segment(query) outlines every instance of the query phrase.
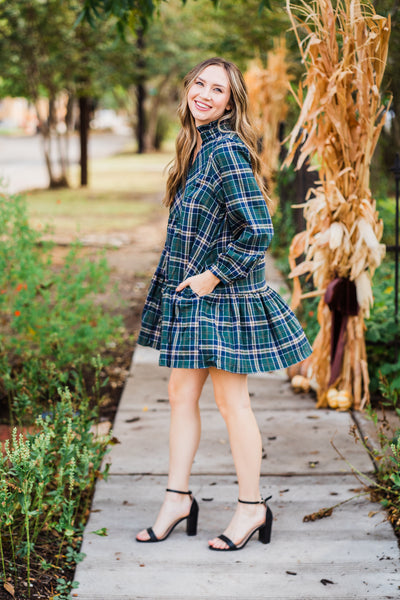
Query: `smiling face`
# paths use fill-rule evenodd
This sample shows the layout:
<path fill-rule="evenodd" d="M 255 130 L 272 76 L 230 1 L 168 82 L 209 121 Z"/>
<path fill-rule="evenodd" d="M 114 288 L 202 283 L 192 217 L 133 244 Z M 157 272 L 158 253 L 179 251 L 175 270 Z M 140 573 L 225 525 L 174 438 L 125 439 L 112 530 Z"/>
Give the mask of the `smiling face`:
<path fill-rule="evenodd" d="M 230 101 L 231 91 L 228 76 L 226 71 L 222 66 L 216 65 L 209 65 L 195 78 L 188 91 L 187 100 L 188 106 L 197 126 L 205 125 L 220 118 L 225 112 L 231 108 Z"/>

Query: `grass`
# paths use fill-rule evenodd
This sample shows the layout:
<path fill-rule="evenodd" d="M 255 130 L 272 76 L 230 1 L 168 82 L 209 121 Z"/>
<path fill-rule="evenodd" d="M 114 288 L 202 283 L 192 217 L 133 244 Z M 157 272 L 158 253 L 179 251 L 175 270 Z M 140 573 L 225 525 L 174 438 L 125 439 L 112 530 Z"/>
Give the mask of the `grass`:
<path fill-rule="evenodd" d="M 152 214 L 158 214 L 162 211 L 161 202 L 166 179 L 165 168 L 173 156 L 170 152 L 141 155 L 123 153 L 112 157 L 93 160 L 90 163 L 89 184 L 87 188 L 79 188 L 79 168 L 75 166 L 71 168 L 70 179 L 72 188 L 56 190 L 34 190 L 27 193 L 28 208 L 31 225 L 40 230 L 49 224 L 55 235 L 77 235 L 97 233 L 101 234 L 128 230 L 148 220 Z"/>

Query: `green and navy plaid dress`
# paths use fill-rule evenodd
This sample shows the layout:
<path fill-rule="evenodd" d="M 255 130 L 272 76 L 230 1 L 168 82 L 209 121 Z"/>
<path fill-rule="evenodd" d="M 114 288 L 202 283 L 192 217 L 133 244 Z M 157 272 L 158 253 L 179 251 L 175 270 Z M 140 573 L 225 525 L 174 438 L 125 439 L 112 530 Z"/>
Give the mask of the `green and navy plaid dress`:
<path fill-rule="evenodd" d="M 213 122 L 198 128 L 202 139 L 202 146 L 188 173 L 185 189 L 178 191 L 170 210 L 166 241 L 159 264 L 152 279 L 143 312 L 141 330 L 137 343 L 160 350 L 160 365 L 183 368 L 206 368 L 212 366 L 234 373 L 248 373 L 276 370 L 304 360 L 313 351 L 296 317 L 279 295 L 265 283 L 265 252 L 273 236 L 273 227 L 265 201 L 258 187 L 252 171 L 249 152 L 237 134 Z M 212 292 L 200 297 L 187 287 L 180 292 L 175 291 L 176 286 L 186 278 L 203 272 L 209 268 L 221 281 Z"/>

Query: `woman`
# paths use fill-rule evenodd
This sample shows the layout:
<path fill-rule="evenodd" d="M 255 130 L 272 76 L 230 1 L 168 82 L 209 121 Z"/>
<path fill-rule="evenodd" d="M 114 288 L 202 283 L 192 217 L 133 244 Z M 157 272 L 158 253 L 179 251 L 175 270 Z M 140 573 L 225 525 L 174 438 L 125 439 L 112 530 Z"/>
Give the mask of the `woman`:
<path fill-rule="evenodd" d="M 267 197 L 261 177 L 255 134 L 249 122 L 246 89 L 242 75 L 235 65 L 220 58 L 213 58 L 200 63 L 189 72 L 184 81 L 184 94 L 179 110 L 182 127 L 177 139 L 175 160 L 169 172 L 165 202 L 170 210 L 166 242 L 158 267 L 153 277 L 144 309 L 138 343 L 160 349 L 160 365 L 172 367 L 168 389 L 171 409 L 169 470 L 168 485 L 163 504 L 153 527 L 140 532 L 136 539 L 140 542 L 155 542 L 165 540 L 177 524 L 186 519 L 188 535 L 196 535 L 198 506 L 188 489 L 191 469 L 200 438 L 199 398 L 207 376 L 211 376 L 216 403 L 226 423 L 239 486 L 239 502 L 231 521 L 223 534 L 209 541 L 210 550 L 226 551 L 241 549 L 257 530 L 263 544 L 269 541 L 273 516 L 265 501 L 261 499 L 259 485 L 262 443 L 260 433 L 250 405 L 247 383 L 247 373 L 280 369 L 305 359 L 312 350 L 295 316 L 277 293 L 266 285 L 264 255 L 273 235 L 273 228 L 267 207 Z"/>

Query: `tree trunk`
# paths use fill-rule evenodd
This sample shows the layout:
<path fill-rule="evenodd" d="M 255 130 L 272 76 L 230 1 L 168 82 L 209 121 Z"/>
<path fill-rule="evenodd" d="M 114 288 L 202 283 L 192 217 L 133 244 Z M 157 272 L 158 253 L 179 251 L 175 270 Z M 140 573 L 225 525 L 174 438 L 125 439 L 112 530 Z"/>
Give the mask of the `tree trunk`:
<path fill-rule="evenodd" d="M 45 162 L 49 178 L 49 188 L 51 189 L 69 186 L 65 171 L 58 178 L 54 173 L 52 159 L 52 132 L 51 128 L 53 109 L 53 101 L 49 100 L 49 114 L 46 121 L 42 120 L 38 108 L 36 101 L 35 103 L 36 111 L 39 123 L 39 130 L 42 137 L 42 144 Z"/>
<path fill-rule="evenodd" d="M 151 120 L 147 123 L 146 140 L 147 138 L 146 149 L 149 150 L 159 150 L 162 140 L 158 140 L 158 125 L 160 108 L 165 101 L 165 93 L 163 96 L 163 93 L 173 74 L 172 70 L 161 82 L 157 84 L 157 93 L 151 98 L 151 102 L 149 108 L 149 113 L 151 116 Z"/>
<path fill-rule="evenodd" d="M 80 118 L 80 163 L 81 173 L 80 182 L 81 186 L 87 186 L 88 182 L 88 141 L 89 119 L 89 100 L 87 96 L 82 96 L 79 98 Z"/>
<path fill-rule="evenodd" d="M 141 154 L 146 151 L 145 137 L 146 129 L 146 125 L 145 110 L 144 106 L 146 97 L 145 80 L 144 72 L 145 66 L 145 61 L 143 53 L 145 47 L 144 32 L 141 26 L 137 31 L 137 39 L 136 43 L 139 51 L 139 57 L 137 61 L 138 80 L 136 87 L 137 109 L 137 124 L 136 128 L 137 144 L 137 153 Z"/>

